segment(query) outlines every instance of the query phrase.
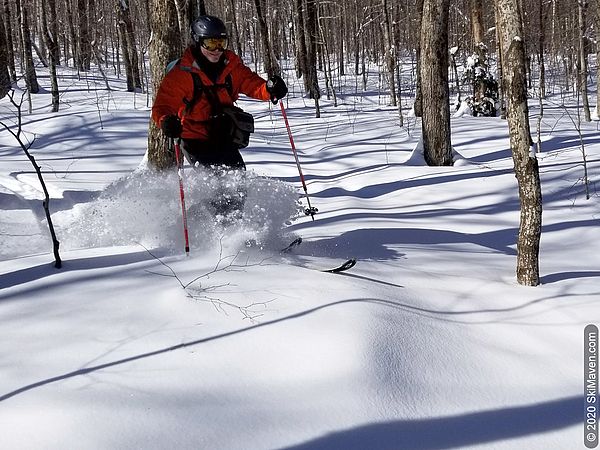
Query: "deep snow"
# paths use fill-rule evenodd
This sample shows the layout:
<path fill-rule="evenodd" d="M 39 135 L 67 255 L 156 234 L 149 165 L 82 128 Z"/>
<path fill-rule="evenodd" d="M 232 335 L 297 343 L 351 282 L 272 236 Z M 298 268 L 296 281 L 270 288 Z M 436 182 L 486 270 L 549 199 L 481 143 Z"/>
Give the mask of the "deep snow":
<path fill-rule="evenodd" d="M 419 123 L 407 116 L 408 128 L 399 128 L 396 109 L 379 103 L 376 89 L 354 96 L 348 87 L 337 109 L 323 99 L 323 117 L 316 119 L 308 101 L 294 94 L 285 103 L 313 205 L 320 209 L 315 221 L 298 214 L 296 201 L 302 191 L 280 112 L 266 103 L 244 100 L 239 105 L 255 114 L 258 129 L 244 153 L 249 170 L 246 177 L 231 176 L 230 183 L 247 191 L 245 219 L 228 226 L 199 215 L 190 220 L 192 255 L 184 257 L 176 173 L 157 174 L 146 169 L 143 161 L 149 112 L 142 97 L 124 92 L 122 81 L 111 79 L 112 92 L 93 76 L 80 82 L 66 69 L 62 69 L 63 108 L 57 115 L 49 112 L 50 94 L 34 95 L 34 114 L 24 116 L 23 129 L 36 138 L 31 149 L 45 173 L 65 267 L 55 270 L 40 203 L 41 191 L 29 162 L 6 131 L 0 131 L 0 321 L 2 331 L 0 377 L 0 447 L 10 449 L 57 448 L 155 448 L 258 449 L 269 448 L 402 449 L 478 448 L 511 449 L 583 448 L 583 328 L 600 320 L 599 201 L 595 183 L 600 165 L 600 138 L 595 123 L 581 124 L 593 190 L 590 201 L 583 196 L 581 155 L 578 136 L 569 118 L 577 109 L 548 103 L 543 122 L 543 152 L 539 155 L 544 199 L 544 223 L 541 253 L 542 286 L 520 287 L 514 279 L 519 206 L 505 120 L 458 115 L 452 119 L 452 141 L 458 156 L 455 167 L 425 167 L 418 146 Z M 186 181 L 188 203 L 205 203 L 216 187 L 213 179 L 188 167 Z M 306 267 L 331 265 L 351 256 L 360 263 L 345 275 L 326 274 Z M 305 241 L 293 254 L 281 255 L 276 251 L 298 235 Z M 14 113 L 5 99 L 0 102 L 0 121 L 14 124 Z M 532 102 L 532 123 L 535 127 L 536 102 Z"/>

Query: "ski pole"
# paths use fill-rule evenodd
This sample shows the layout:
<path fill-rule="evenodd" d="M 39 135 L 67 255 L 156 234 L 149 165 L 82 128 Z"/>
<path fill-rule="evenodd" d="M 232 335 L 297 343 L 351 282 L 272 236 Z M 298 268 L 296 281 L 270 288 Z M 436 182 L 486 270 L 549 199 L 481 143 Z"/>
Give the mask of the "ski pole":
<path fill-rule="evenodd" d="M 190 247 L 189 246 L 189 242 L 187 222 L 187 214 L 185 204 L 184 192 L 183 179 L 183 160 L 180 147 L 180 139 L 178 138 L 176 142 L 172 137 L 170 140 L 171 148 L 172 150 L 174 146 L 175 152 L 176 160 L 179 183 L 180 197 L 182 212 L 183 229 L 185 242 L 185 248 L 186 256 L 189 256 Z"/>
<path fill-rule="evenodd" d="M 314 216 L 318 211 L 317 207 L 311 207 L 310 199 L 305 181 L 304 176 L 302 172 L 299 160 L 293 138 L 290 126 L 288 121 L 287 116 L 285 109 L 283 105 L 283 101 L 280 100 L 279 102 L 289 138 L 291 147 L 295 160 L 300 177 L 304 192 L 307 200 L 308 206 L 304 211 L 305 215 L 310 215 L 314 222 Z"/>

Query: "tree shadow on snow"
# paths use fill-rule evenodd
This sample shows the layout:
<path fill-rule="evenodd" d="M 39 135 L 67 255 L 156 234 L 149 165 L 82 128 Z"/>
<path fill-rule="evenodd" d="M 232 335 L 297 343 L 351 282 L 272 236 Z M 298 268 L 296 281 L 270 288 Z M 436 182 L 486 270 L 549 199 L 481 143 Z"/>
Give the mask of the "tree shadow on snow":
<path fill-rule="evenodd" d="M 8 273 L 0 274 L 0 289 L 16 286 L 51 276 L 60 275 L 68 272 L 104 268 L 111 268 L 150 260 L 154 261 L 154 257 L 145 251 L 115 255 L 96 256 L 63 261 L 63 266 L 61 270 L 54 269 L 53 263 L 43 264 L 18 270 Z M 11 295 L 9 294 L 4 295 L 0 294 L 0 301 L 9 299 Z M 46 289 L 48 285 L 43 285 L 36 288 L 30 289 L 32 294 L 37 289 Z M 98 279 L 99 275 L 95 272 L 90 278 Z M 32 295 L 29 297 L 33 299 L 36 298 Z M 111 273 L 109 276 L 115 275 Z"/>
<path fill-rule="evenodd" d="M 335 432 L 307 442 L 286 448 L 291 450 L 343 449 L 347 450 L 360 449 L 395 450 L 407 449 L 414 450 L 426 450 L 460 448 L 522 437 L 559 430 L 581 423 L 583 415 L 583 398 L 575 396 L 535 404 L 483 411 L 453 416 L 409 420 L 400 420 L 366 425 L 342 431 Z"/>
<path fill-rule="evenodd" d="M 502 309 L 453 311 L 449 310 L 437 310 L 379 298 L 356 298 L 337 301 L 321 305 L 269 321 L 193 340 L 183 342 L 173 345 L 92 366 L 84 367 L 22 386 L 4 394 L 0 393 L 0 402 L 37 388 L 73 378 L 83 376 L 110 368 L 160 356 L 181 349 L 188 348 L 254 331 L 264 327 L 284 323 L 290 320 L 300 319 L 323 310 L 344 305 L 361 304 L 372 304 L 402 310 L 425 317 L 443 321 L 457 321 L 454 317 L 490 312 L 495 313 L 501 313 L 525 308 L 543 300 L 536 300 L 525 304 Z M 439 426 L 456 421 L 456 426 L 463 422 L 463 428 L 466 426 L 478 428 L 483 418 L 475 414 L 457 418 L 437 419 L 427 422 L 419 421 L 401 422 L 371 426 L 382 427 L 381 433 L 395 436 L 398 428 L 402 430 L 417 430 L 421 433 L 429 433 L 428 424 L 435 424 L 435 420 L 440 421 Z M 341 439 L 338 447 L 334 441 L 322 448 L 398 448 L 400 447 L 374 447 L 366 444 L 372 431 L 367 425 L 364 431 L 356 430 L 351 430 L 326 439 Z M 363 444 L 356 447 L 345 447 L 341 441 L 346 439 L 347 433 L 353 434 L 357 432 L 357 437 L 364 436 L 365 441 L 359 441 Z M 500 411 L 496 413 L 500 419 L 511 414 Z M 410 446 L 406 448 L 447 448 L 445 447 L 418 447 Z M 491 421 L 493 413 L 487 413 Z M 311 447 L 297 447 L 301 448 L 313 448 Z M 353 441 L 353 436 L 348 440 Z M 519 418 L 518 423 L 523 420 Z M 452 430 L 455 425 L 450 426 Z"/>
<path fill-rule="evenodd" d="M 321 256 L 381 260 L 395 260 L 405 255 L 392 247 L 414 245 L 428 245 L 432 246 L 470 243 L 497 252 L 509 255 L 516 255 L 516 250 L 512 247 L 516 242 L 518 230 L 514 228 L 510 228 L 480 233 L 466 233 L 447 230 L 437 230 L 413 228 L 376 228 L 372 229 L 361 229 L 345 232 L 339 236 L 302 243 L 301 253 L 313 256 Z"/>

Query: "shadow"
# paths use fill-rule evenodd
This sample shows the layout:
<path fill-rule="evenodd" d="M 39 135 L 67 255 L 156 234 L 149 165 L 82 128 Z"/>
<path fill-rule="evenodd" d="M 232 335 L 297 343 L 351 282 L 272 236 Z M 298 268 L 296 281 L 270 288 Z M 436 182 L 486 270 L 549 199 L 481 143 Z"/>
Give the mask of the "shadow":
<path fill-rule="evenodd" d="M 63 274 L 67 272 L 120 266 L 155 259 L 146 251 L 140 252 L 92 257 L 63 261 L 63 265 L 62 269 L 54 269 L 53 262 L 23 269 L 0 275 L 0 289 L 8 288 L 33 281 L 42 279 L 52 275 Z M 1 294 L 0 301 L 6 299 Z"/>
<path fill-rule="evenodd" d="M 386 182 L 378 184 L 367 185 L 355 191 L 349 191 L 348 189 L 340 187 L 330 187 L 311 195 L 316 198 L 333 198 L 345 196 L 363 199 L 373 199 L 388 194 L 401 191 L 406 189 L 437 184 L 442 184 L 471 179 L 481 179 L 488 178 L 510 174 L 513 169 L 495 169 L 482 172 L 478 172 L 458 171 L 444 175 L 426 178 L 416 178 L 396 181 Z"/>
<path fill-rule="evenodd" d="M 546 284 L 555 283 L 560 281 L 569 280 L 580 278 L 596 278 L 600 277 L 600 271 L 575 271 L 573 272 L 564 272 L 546 275 L 541 278 L 541 283 Z"/>
<path fill-rule="evenodd" d="M 583 416 L 583 397 L 573 396 L 530 405 L 502 408 L 452 416 L 421 419 L 410 419 L 364 425 L 351 429 L 332 433 L 298 445 L 286 447 L 287 450 L 306 450 L 329 449 L 360 450 L 364 449 L 383 450 L 428 450 L 458 448 L 489 443 L 554 431 L 580 424 Z"/>
<path fill-rule="evenodd" d="M 340 272 L 338 275 L 350 278 L 362 280 L 390 287 L 399 288 L 404 288 L 404 286 L 390 282 L 374 278 L 345 272 Z"/>
<path fill-rule="evenodd" d="M 174 351 L 234 336 L 291 320 L 298 319 L 331 307 L 350 304 L 371 304 L 403 310 L 414 314 L 442 321 L 459 322 L 450 317 L 483 313 L 500 313 L 522 309 L 549 299 L 540 299 L 524 304 L 503 309 L 449 311 L 429 309 L 385 299 L 375 298 L 356 298 L 337 301 L 322 305 L 283 317 L 265 322 L 207 337 L 185 342 L 113 361 L 79 369 L 23 386 L 0 396 L 0 402 L 4 401 L 23 393 L 37 388 L 68 379 L 85 375 L 105 369 L 164 354 Z M 369 446 L 357 448 L 374 448 Z M 346 448 L 334 446 L 330 448 Z"/>
<path fill-rule="evenodd" d="M 517 239 L 518 229 L 510 228 L 480 233 L 468 233 L 445 230 L 438 230 L 411 228 L 377 228 L 375 229 L 359 229 L 345 232 L 338 236 L 330 238 L 304 242 L 298 255 L 320 256 L 346 258 L 352 257 L 369 260 L 395 260 L 405 256 L 393 247 L 412 245 L 424 245 L 428 246 L 462 244 L 472 244 L 482 247 L 482 252 L 487 250 L 513 256 L 517 254 L 514 246 Z"/>

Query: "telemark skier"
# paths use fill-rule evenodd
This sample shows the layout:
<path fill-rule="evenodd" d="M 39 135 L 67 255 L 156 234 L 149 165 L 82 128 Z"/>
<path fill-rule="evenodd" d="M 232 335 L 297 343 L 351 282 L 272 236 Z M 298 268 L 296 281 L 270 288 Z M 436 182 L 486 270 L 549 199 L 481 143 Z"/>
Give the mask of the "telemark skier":
<path fill-rule="evenodd" d="M 225 24 L 217 17 L 205 15 L 198 18 L 191 25 L 192 44 L 187 48 L 182 57 L 166 75 L 161 83 L 152 108 L 152 118 L 168 138 L 181 138 L 183 152 L 190 163 L 212 168 L 217 174 L 221 168 L 245 170 L 245 164 L 239 150 L 248 144 L 249 135 L 253 130 L 252 117 L 233 105 L 241 93 L 256 99 L 275 103 L 286 95 L 288 90 L 284 80 L 276 74 L 265 80 L 246 66 L 238 55 L 227 49 L 228 35 Z M 243 200 L 236 205 L 229 199 L 215 199 L 213 203 L 218 213 L 226 213 L 243 205 Z"/>

